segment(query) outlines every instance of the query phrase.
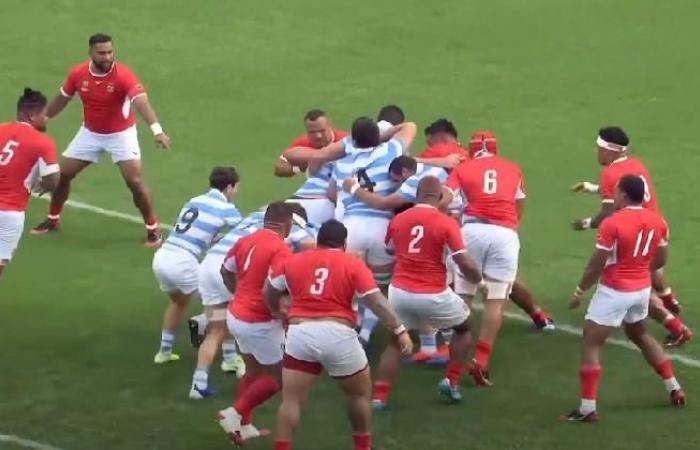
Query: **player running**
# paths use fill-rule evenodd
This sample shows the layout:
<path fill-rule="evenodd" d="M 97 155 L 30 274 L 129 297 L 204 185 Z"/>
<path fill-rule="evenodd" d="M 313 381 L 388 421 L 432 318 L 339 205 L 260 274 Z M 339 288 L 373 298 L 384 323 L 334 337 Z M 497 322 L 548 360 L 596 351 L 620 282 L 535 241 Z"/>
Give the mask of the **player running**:
<path fill-rule="evenodd" d="M 462 299 L 448 287 L 445 260 L 445 250 L 449 252 L 454 262 L 467 280 L 485 293 L 486 285 L 478 265 L 467 255 L 459 224 L 437 209 L 442 196 L 442 182 L 437 178 L 428 175 L 419 182 L 416 206 L 395 216 L 390 223 L 386 237 L 387 247 L 396 254 L 396 264 L 392 281 L 389 287 L 389 301 L 401 321 L 409 330 L 417 330 L 427 324 L 437 329 L 450 329 L 454 331 L 450 343 L 449 359 L 446 370 L 446 377 L 438 384 L 439 392 L 452 401 L 459 401 L 463 398 L 458 384 L 464 371 L 471 340 L 471 327 L 469 319 L 469 309 Z M 374 409 L 385 409 L 402 361 L 397 340 L 390 340 L 381 357 L 378 378 L 374 385 L 373 404 Z"/>
<path fill-rule="evenodd" d="M 590 422 L 598 420 L 596 400 L 602 372 L 600 353 L 607 339 L 621 325 L 627 336 L 641 351 L 646 360 L 662 378 L 674 406 L 685 406 L 686 397 L 674 374 L 672 363 L 659 344 L 646 329 L 644 321 L 648 313 L 651 284 L 650 270 L 655 270 L 664 266 L 667 259 L 668 227 L 662 216 L 649 208 L 643 208 L 648 185 L 641 177 L 634 175 L 624 175 L 620 179 L 614 194 L 617 211 L 603 221 L 600 226 L 595 250 L 574 292 L 571 308 L 576 308 L 581 304 L 586 291 L 598 281 L 598 286 L 588 307 L 583 335 L 580 375 L 581 385 L 581 405 L 564 418 L 569 421 Z"/>
<path fill-rule="evenodd" d="M 599 134 L 596 141 L 599 163 L 605 167 L 601 175 L 600 186 L 586 181 L 577 183 L 571 188 L 576 192 L 600 193 L 602 204 L 600 212 L 596 216 L 577 220 L 573 225 L 576 230 L 594 229 L 598 227 L 603 220 L 614 212 L 613 205 L 616 185 L 623 176 L 629 174 L 640 176 L 644 180 L 646 188 L 643 206 L 654 211 L 658 211 L 656 194 L 651 176 L 643 163 L 638 159 L 628 155 L 629 139 L 624 130 L 618 127 L 606 127 L 599 130 Z M 674 315 L 680 313 L 680 304 L 665 279 L 663 270 L 659 269 L 652 274 L 652 281 L 655 293 L 651 293 L 650 316 L 663 324 L 670 334 L 665 343 L 669 346 L 679 346 L 689 341 L 692 337 L 692 332 L 679 318 Z"/>
<path fill-rule="evenodd" d="M 189 396 L 193 399 L 200 399 L 211 396 L 216 393 L 209 385 L 209 369 L 217 353 L 220 345 L 223 355 L 221 370 L 228 372 L 234 372 L 238 378 L 243 378 L 246 368 L 243 360 L 238 354 L 235 339 L 229 333 L 226 324 L 226 311 L 233 292 L 229 292 L 221 275 L 221 268 L 227 253 L 240 239 L 264 228 L 265 205 L 262 211 L 255 211 L 244 219 L 210 248 L 199 267 L 199 291 L 206 314 L 194 316 L 188 322 L 193 346 L 199 347 L 197 367 L 194 373 Z M 287 203 L 292 212 L 292 229 L 286 241 L 292 251 L 298 251 L 315 247 L 317 229 L 307 221 L 306 213 L 302 206 L 296 203 Z"/>
<path fill-rule="evenodd" d="M 272 397 L 280 390 L 284 332 L 280 314 L 272 314 L 264 302 L 262 291 L 269 272 L 273 270 L 292 254 L 285 241 L 292 227 L 292 211 L 288 204 L 281 202 L 269 204 L 265 214 L 264 228 L 239 240 L 228 253 L 220 271 L 228 290 L 236 293 L 228 306 L 227 323 L 230 333 L 235 337 L 246 366 L 246 374 L 239 382 L 237 399 L 232 406 L 219 412 L 219 424 L 231 440 L 238 445 L 266 433 L 257 430 L 251 423 L 254 409 Z"/>
<path fill-rule="evenodd" d="M 18 100 L 16 122 L 0 124 L 0 276 L 10 261 L 19 243 L 23 230 L 26 210 L 32 189 L 41 193 L 54 191 L 59 181 L 59 169 L 54 140 L 44 133 L 48 119 L 45 111 L 47 99 L 41 92 L 26 88 Z"/>
<path fill-rule="evenodd" d="M 332 170 L 331 162 L 310 167 L 309 163 L 301 162 L 296 165 L 291 165 L 283 154 L 275 164 L 274 174 L 279 177 L 290 177 L 302 172 L 306 172 L 307 179 L 303 184 L 293 195 L 290 200 L 301 204 L 307 212 L 310 222 L 318 227 L 324 222 L 334 216 L 335 204 L 335 198 L 329 198 L 329 183 Z M 304 124 L 307 133 L 299 137 L 290 144 L 288 149 L 300 147 L 320 149 L 332 143 L 337 142 L 346 137 L 349 133 L 334 128 L 326 113 L 318 108 L 305 113 Z"/>
<path fill-rule="evenodd" d="M 295 255 L 273 269 L 264 289 L 266 301 L 273 314 L 281 314 L 281 299 L 287 291 L 291 298 L 288 319 L 290 324 L 287 334 L 283 364 L 283 399 L 278 412 L 274 450 L 291 450 L 293 429 L 299 425 L 301 408 L 308 396 L 315 380 L 324 370 L 339 383 L 348 400 L 347 407 L 352 429 L 355 450 L 371 450 L 371 381 L 367 358 L 354 329 L 357 320 L 356 307 L 358 299 L 374 312 L 396 337 L 397 347 L 404 354 L 410 354 L 412 343 L 405 328 L 390 309 L 366 265 L 359 259 L 345 252 L 347 230 L 340 222 L 332 220 L 324 223 L 319 232 L 317 249 Z"/>
<path fill-rule="evenodd" d="M 50 119 L 57 116 L 77 93 L 82 101 L 84 114 L 83 124 L 63 155 L 60 182 L 52 197 L 47 219 L 32 230 L 32 235 L 58 231 L 62 209 L 69 196 L 71 182 L 80 172 L 92 163 L 97 163 L 104 152 L 111 153 L 112 162 L 119 166 L 122 176 L 133 195 L 134 203 L 142 215 L 147 233 L 145 244 L 151 247 L 159 246 L 162 239 L 157 218 L 154 212 L 151 192 L 143 178 L 140 150 L 133 107 L 149 126 L 159 147 L 170 149 L 170 138 L 165 134 L 149 101 L 144 87 L 129 67 L 115 60 L 112 38 L 104 34 L 95 34 L 89 38 L 89 60 L 72 68 L 59 93 L 48 105 L 47 114 Z"/>
<path fill-rule="evenodd" d="M 210 190 L 206 193 L 188 200 L 181 209 L 175 227 L 162 246 L 156 252 L 153 259 L 152 267 L 161 290 L 169 296 L 170 302 L 164 313 L 160 347 L 154 358 L 156 365 L 180 359 L 178 355 L 172 352 L 175 339 L 175 331 L 182 324 L 191 298 L 198 288 L 199 261 L 219 233 L 237 224 L 241 220 L 241 215 L 237 208 L 230 202 L 237 193 L 239 177 L 234 167 L 215 167 L 209 177 Z"/>
<path fill-rule="evenodd" d="M 503 319 L 503 312 L 517 274 L 520 243 L 517 230 L 523 215 L 526 197 L 522 172 L 517 164 L 498 155 L 497 137 L 487 131 L 481 131 L 472 136 L 469 149 L 472 160 L 457 167 L 448 177 L 447 186 L 463 195 L 466 203 L 462 230 L 464 239 L 468 244 L 468 254 L 474 259 L 484 275 L 488 289 L 488 295 L 485 301 L 479 338 L 472 363 L 471 374 L 478 386 L 488 387 L 492 385 L 487 369 L 490 356 Z M 467 297 L 469 304 L 477 290 L 477 286 L 457 273 L 454 291 Z"/>

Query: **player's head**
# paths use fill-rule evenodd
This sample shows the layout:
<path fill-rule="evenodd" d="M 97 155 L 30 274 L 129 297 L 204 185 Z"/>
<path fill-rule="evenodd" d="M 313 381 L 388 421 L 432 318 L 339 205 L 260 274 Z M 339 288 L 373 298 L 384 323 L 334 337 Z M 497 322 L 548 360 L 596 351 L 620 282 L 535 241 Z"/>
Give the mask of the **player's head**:
<path fill-rule="evenodd" d="M 269 204 L 265 212 L 264 219 L 264 227 L 277 232 L 281 237 L 286 238 L 290 233 L 292 225 L 292 211 L 288 204 L 282 201 L 278 201 Z"/>
<path fill-rule="evenodd" d="M 333 142 L 333 130 L 332 125 L 325 112 L 319 109 L 312 109 L 305 114 L 304 119 L 304 124 L 307 136 L 311 144 L 315 148 L 321 148 Z"/>
<path fill-rule="evenodd" d="M 483 130 L 472 134 L 469 144 L 469 153 L 472 158 L 476 158 L 488 154 L 492 154 L 494 155 L 498 153 L 498 143 L 495 135 L 489 131 Z"/>
<path fill-rule="evenodd" d="M 214 167 L 211 172 L 209 178 L 209 183 L 211 188 L 216 189 L 223 193 L 229 200 L 233 198 L 238 191 L 239 175 L 234 167 Z"/>
<path fill-rule="evenodd" d="M 380 109 L 379 114 L 378 112 L 377 122 L 384 121 L 391 123 L 393 125 L 399 125 L 405 121 L 405 116 L 403 110 L 399 107 L 395 105 L 386 105 Z"/>
<path fill-rule="evenodd" d="M 435 206 L 439 203 L 442 196 L 442 184 L 439 179 L 433 176 L 427 176 L 422 178 L 418 185 L 416 197 L 418 203 L 427 204 Z"/>
<path fill-rule="evenodd" d="M 308 220 L 307 213 L 305 209 L 301 204 L 291 201 L 286 203 L 292 212 L 292 222 L 302 228 L 306 228 Z"/>
<path fill-rule="evenodd" d="M 596 142 L 598 157 L 598 162 L 602 165 L 606 166 L 618 159 L 626 155 L 627 148 L 629 144 L 629 138 L 623 129 L 617 126 L 609 126 L 600 128 Z"/>
<path fill-rule="evenodd" d="M 643 204 L 645 193 L 645 183 L 643 179 L 636 175 L 629 174 L 622 177 L 619 181 L 616 188 L 615 207 L 618 209 L 628 206 L 640 206 Z"/>
<path fill-rule="evenodd" d="M 46 113 L 47 98 L 40 92 L 29 88 L 25 88 L 23 93 L 17 101 L 17 119 L 30 124 L 36 129 L 41 131 L 45 131 L 48 120 Z"/>
<path fill-rule="evenodd" d="M 417 162 L 415 158 L 407 155 L 403 155 L 394 159 L 389 166 L 389 175 L 392 181 L 402 183 L 417 172 Z"/>
<path fill-rule="evenodd" d="M 104 73 L 108 72 L 112 67 L 114 60 L 114 55 L 112 39 L 109 35 L 102 33 L 93 34 L 89 39 L 89 53 L 93 66 L 95 66 Z"/>
<path fill-rule="evenodd" d="M 456 143 L 458 138 L 458 133 L 454 124 L 446 118 L 440 118 L 435 121 L 425 128 L 424 132 L 427 145 L 430 146 L 443 143 Z"/>
<path fill-rule="evenodd" d="M 377 147 L 380 143 L 380 132 L 376 123 L 373 119 L 366 117 L 360 117 L 353 122 L 351 132 L 355 147 L 363 149 Z"/>
<path fill-rule="evenodd" d="M 340 249 L 345 249 L 347 237 L 347 229 L 341 222 L 332 219 L 323 223 L 319 231 L 317 238 L 317 247 Z"/>

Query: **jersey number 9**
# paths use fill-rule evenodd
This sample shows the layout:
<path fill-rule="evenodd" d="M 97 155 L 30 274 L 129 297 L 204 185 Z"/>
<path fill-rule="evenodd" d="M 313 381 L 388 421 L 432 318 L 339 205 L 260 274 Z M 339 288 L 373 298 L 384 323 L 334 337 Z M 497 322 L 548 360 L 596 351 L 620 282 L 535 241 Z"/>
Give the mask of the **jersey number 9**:
<path fill-rule="evenodd" d="M 175 227 L 175 231 L 178 233 L 186 233 L 192 226 L 194 222 L 197 218 L 199 214 L 198 208 L 190 208 L 184 211 L 178 220 L 178 222 Z"/>

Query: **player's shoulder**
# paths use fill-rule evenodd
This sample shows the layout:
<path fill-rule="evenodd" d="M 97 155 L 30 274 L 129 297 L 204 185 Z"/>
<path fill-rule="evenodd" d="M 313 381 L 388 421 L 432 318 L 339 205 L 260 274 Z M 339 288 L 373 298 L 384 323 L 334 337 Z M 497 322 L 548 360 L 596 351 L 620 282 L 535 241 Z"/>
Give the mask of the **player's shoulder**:
<path fill-rule="evenodd" d="M 86 60 L 72 65 L 69 69 L 69 74 L 72 75 L 85 75 L 89 74 L 90 60 Z"/>
<path fill-rule="evenodd" d="M 289 146 L 290 148 L 295 147 L 310 147 L 310 142 L 306 134 L 302 134 L 304 135 L 300 135 L 293 139 Z"/>
<path fill-rule="evenodd" d="M 128 75 L 132 76 L 136 74 L 135 73 L 133 69 L 128 65 L 120 61 L 116 61 L 115 60 L 114 67 L 115 74 L 120 75 Z"/>
<path fill-rule="evenodd" d="M 348 131 L 347 131 L 339 129 L 335 129 L 333 130 L 334 134 L 334 142 L 340 141 L 341 140 L 351 135 Z"/>

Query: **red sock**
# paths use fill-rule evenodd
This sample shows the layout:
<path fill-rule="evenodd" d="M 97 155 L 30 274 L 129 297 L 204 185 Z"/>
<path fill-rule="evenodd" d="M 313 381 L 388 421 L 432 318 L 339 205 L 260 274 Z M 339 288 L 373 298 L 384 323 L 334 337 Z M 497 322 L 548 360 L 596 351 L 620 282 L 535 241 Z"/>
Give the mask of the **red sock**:
<path fill-rule="evenodd" d="M 482 340 L 479 340 L 476 345 L 476 349 L 474 358 L 477 364 L 482 368 L 487 368 L 491 351 L 492 351 L 492 345 Z"/>
<path fill-rule="evenodd" d="M 53 201 L 50 205 L 48 217 L 51 220 L 56 220 L 56 221 L 60 219 L 60 215 L 62 211 L 64 205 L 62 204 L 54 204 Z"/>
<path fill-rule="evenodd" d="M 450 360 L 447 364 L 446 369 L 446 376 L 449 382 L 452 387 L 458 386 L 460 382 L 462 376 L 465 371 L 465 367 L 461 362 L 457 361 Z"/>
<path fill-rule="evenodd" d="M 546 313 L 543 310 L 539 309 L 537 311 L 532 314 L 530 316 L 533 321 L 534 322 L 538 323 L 542 323 L 546 321 L 548 317 Z"/>
<path fill-rule="evenodd" d="M 582 366 L 580 370 L 581 396 L 582 399 L 591 400 L 597 400 L 597 393 L 602 373 L 602 367 L 599 365 L 588 365 L 586 366 Z"/>
<path fill-rule="evenodd" d="M 251 375 L 246 374 L 239 380 L 237 388 L 237 397 L 241 398 L 246 391 L 250 386 L 255 379 L 256 378 Z M 252 411 L 245 414 L 242 414 L 242 418 L 241 423 L 245 425 L 252 423 L 252 418 L 253 416 Z"/>
<path fill-rule="evenodd" d="M 264 376 L 255 378 L 253 382 L 246 389 L 242 396 L 237 399 L 233 406 L 236 411 L 243 417 L 250 413 L 258 406 L 262 404 L 276 394 L 280 388 L 274 377 L 266 375 Z"/>
<path fill-rule="evenodd" d="M 674 373 L 672 363 L 670 359 L 666 358 L 661 362 L 654 366 L 655 370 L 663 380 L 668 380 L 666 379 L 674 378 Z"/>
<path fill-rule="evenodd" d="M 374 383 L 373 390 L 373 400 L 379 400 L 383 402 L 387 402 L 390 395 L 392 388 L 391 382 L 378 380 Z"/>
<path fill-rule="evenodd" d="M 371 444 L 372 442 L 371 433 L 364 434 L 354 434 L 353 437 L 355 447 L 353 448 L 356 450 L 371 450 Z"/>
<path fill-rule="evenodd" d="M 274 444 L 274 450 L 290 450 L 292 449 L 291 442 L 289 441 L 280 440 L 276 440 Z"/>
<path fill-rule="evenodd" d="M 157 228 L 158 228 L 158 220 L 156 216 L 152 214 L 144 221 L 145 225 L 148 230 L 153 230 Z"/>
<path fill-rule="evenodd" d="M 669 314 L 669 315 L 664 321 L 664 326 L 672 335 L 677 336 L 681 334 L 684 330 L 685 326 L 681 320 L 677 317 Z"/>

